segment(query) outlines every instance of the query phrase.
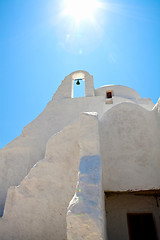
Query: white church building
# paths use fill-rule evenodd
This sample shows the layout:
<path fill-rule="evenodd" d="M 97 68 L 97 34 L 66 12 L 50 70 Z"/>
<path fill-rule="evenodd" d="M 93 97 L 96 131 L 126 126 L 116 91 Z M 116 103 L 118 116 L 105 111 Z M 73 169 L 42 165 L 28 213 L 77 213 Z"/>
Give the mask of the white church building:
<path fill-rule="evenodd" d="M 76 71 L 65 77 L 52 99 L 41 114 L 24 128 L 21 135 L 0 150 L 0 240 L 140 240 L 160 240 L 160 100 L 155 106 L 149 98 L 141 98 L 137 92 L 129 87 L 116 85 L 107 85 L 94 90 L 93 76 L 85 71 Z M 76 81 L 77 85 L 85 82 L 85 97 L 73 97 L 73 85 Z"/>

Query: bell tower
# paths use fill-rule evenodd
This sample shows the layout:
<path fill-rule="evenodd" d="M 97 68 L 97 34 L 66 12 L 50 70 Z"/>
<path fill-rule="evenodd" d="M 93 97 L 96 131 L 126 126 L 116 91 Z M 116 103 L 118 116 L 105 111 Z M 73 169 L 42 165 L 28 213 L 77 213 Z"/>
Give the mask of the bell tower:
<path fill-rule="evenodd" d="M 53 99 L 69 98 L 73 98 L 73 84 L 75 80 L 78 86 L 79 85 L 80 85 L 81 80 L 85 81 L 85 97 L 91 97 L 95 95 L 94 93 L 94 89 L 93 76 L 88 73 L 88 72 L 81 70 L 73 72 L 66 77 L 64 79 L 53 97 L 55 98 Z"/>

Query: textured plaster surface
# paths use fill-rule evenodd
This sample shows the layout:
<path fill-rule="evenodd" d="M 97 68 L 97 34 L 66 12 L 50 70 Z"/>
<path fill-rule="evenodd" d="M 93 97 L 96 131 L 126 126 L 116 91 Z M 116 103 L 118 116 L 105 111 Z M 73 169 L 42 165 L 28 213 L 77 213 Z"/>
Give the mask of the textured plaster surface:
<path fill-rule="evenodd" d="M 95 175 L 91 174 L 87 173 L 84 183 L 89 184 L 90 179 L 97 181 L 95 189 L 99 194 L 99 201 L 104 199 L 100 192 L 100 184 L 101 174 L 98 183 L 98 178 L 94 180 L 96 174 L 100 174 L 101 165 L 102 163 L 103 191 L 120 191 L 159 188 L 160 178 L 159 170 L 160 166 L 160 123 L 159 102 L 154 106 L 150 99 L 141 99 L 138 93 L 131 89 L 121 86 L 107 86 L 94 90 L 92 76 L 84 71 L 79 71 L 72 74 L 65 78 L 50 102 L 41 114 L 33 121 L 24 128 L 21 135 L 0 151 L 0 213 L 2 214 L 5 203 L 4 215 L 0 222 L 0 239 L 5 240 L 19 240 L 50 239 L 59 240 L 66 239 L 66 216 L 67 208 L 75 192 L 78 176 L 78 171 L 80 159 L 84 166 L 90 165 L 94 173 L 94 164 L 99 164 Z M 86 91 L 87 97 L 75 98 L 71 98 L 72 94 L 72 81 L 78 75 L 86 77 Z M 105 104 L 106 97 L 105 94 L 106 89 L 113 90 L 113 104 Z M 90 226 L 98 226 L 94 219 L 85 214 L 84 222 L 90 221 Z M 79 122 L 81 112 L 97 112 L 99 117 L 95 114 L 84 115 L 88 120 L 81 118 L 81 126 Z M 98 211 L 103 208 L 103 201 L 102 202 Z M 90 119 L 95 120 L 90 124 Z M 99 131 L 96 130 L 99 123 Z M 100 152 L 99 149 L 99 138 L 100 140 Z M 89 135 L 85 134 L 90 130 Z M 86 125 L 86 129 L 81 127 Z M 89 207 L 89 197 L 87 203 Z M 96 205 L 97 201 L 95 197 Z"/>
<path fill-rule="evenodd" d="M 104 206 L 101 176 L 102 176 L 101 161 L 99 153 L 99 141 L 98 120 L 96 112 L 91 114 L 86 113 L 81 115 L 80 123 L 78 121 L 62 130 L 61 132 L 51 137 L 47 144 L 45 158 L 37 163 L 31 170 L 28 175 L 24 179 L 19 186 L 9 188 L 3 217 L 0 221 L 0 235 L 2 240 L 6 240 L 13 239 L 17 240 L 56 239 L 66 239 L 66 214 L 68 205 L 74 194 L 77 181 L 80 183 L 77 186 L 77 196 L 75 195 L 69 208 L 67 223 L 68 223 L 68 239 L 104 239 Z M 75 205 L 77 197 L 80 204 Z M 82 190 L 81 194 L 78 189 Z M 79 179 L 78 176 L 78 170 L 79 172 Z"/>
<path fill-rule="evenodd" d="M 112 92 L 113 96 L 124 97 L 122 98 L 133 99 L 137 99 L 141 98 L 140 96 L 135 90 L 125 86 L 117 85 L 107 85 L 96 89 L 95 91 L 95 95 L 98 96 L 105 95 L 106 91 L 108 90 L 112 90 Z"/>
<path fill-rule="evenodd" d="M 76 187 L 79 162 L 79 154 L 78 137 L 79 133 L 78 128 L 78 122 L 75 125 L 66 127 L 65 129 L 56 135 L 50 138 L 47 145 L 45 158 L 37 163 L 31 170 L 27 177 L 23 179 L 23 180 L 19 186 L 9 188 L 3 217 L 0 221 L 0 239 L 3 240 L 52 240 L 50 239 L 59 240 L 66 239 L 66 214 L 68 205 L 73 196 Z"/>
<path fill-rule="evenodd" d="M 21 135 L 13 141 L 9 143 L 6 147 L 0 150 L 0 162 L 1 166 L 0 171 L 0 215 L 2 214 L 7 192 L 9 186 L 17 186 L 29 172 L 32 167 L 40 160 L 44 158 L 46 149 L 46 144 L 50 137 L 63 129 L 67 125 L 72 123 L 79 118 L 81 112 L 97 112 L 100 118 L 107 110 L 122 102 L 127 102 L 142 101 L 138 93 L 129 88 L 120 86 L 111 86 L 108 88 L 113 89 L 114 94 L 113 99 L 113 104 L 105 104 L 105 92 L 106 88 L 100 88 L 94 92 L 99 95 L 94 97 L 93 77 L 84 71 L 79 71 L 71 74 L 65 78 L 53 97 L 52 101 L 50 101 L 42 113 L 34 120 L 24 128 Z M 72 81 L 77 76 L 86 76 L 86 88 L 89 89 L 86 93 L 88 97 L 75 98 L 71 98 L 72 92 Z M 147 101 L 143 100 L 143 107 L 153 109 L 153 107 L 149 104 L 144 105 Z M 129 91 L 129 94 L 126 92 Z"/>
<path fill-rule="evenodd" d="M 105 113 L 104 114 L 100 121 L 100 132 L 101 152 L 103 168 L 103 186 L 105 191 L 117 191 L 149 189 L 160 189 L 160 176 L 159 172 L 160 162 L 160 129 L 158 125 L 159 118 L 154 111 L 148 111 L 138 105 L 129 103 L 122 103 L 117 105 Z"/>
<path fill-rule="evenodd" d="M 99 140 L 98 119 L 96 114 L 81 114 L 80 129 L 80 156 L 79 175 L 78 182 L 75 194 L 69 205 L 67 215 L 67 240 L 78 240 L 80 239 L 95 240 L 99 239 L 100 240 L 104 239 L 104 229 L 103 202 L 102 183 L 101 178 L 102 174 L 101 163 L 101 159 L 99 153 Z"/>
<path fill-rule="evenodd" d="M 24 128 L 21 135 L 13 141 L 0 151 L 0 162 L 1 166 L 0 171 L 0 215 L 2 214 L 7 192 L 8 186 L 14 186 L 19 185 L 22 180 L 29 172 L 32 167 L 40 160 L 44 158 L 45 154 L 46 146 L 47 142 L 51 136 L 60 131 L 67 125 L 72 123 L 79 118 L 80 112 L 91 111 L 96 111 L 102 114 L 103 110 L 103 104 L 104 100 L 103 97 L 96 98 L 92 97 L 87 97 L 71 99 L 71 95 L 72 87 L 71 85 L 68 91 L 68 83 L 73 84 L 69 81 L 72 76 L 68 75 L 70 76 L 66 77 L 55 94 L 52 101 L 49 102 L 47 106 L 41 114 L 33 121 Z M 91 83 L 92 89 L 91 89 L 94 94 L 93 83 Z M 88 73 L 87 76 L 90 82 L 91 75 L 90 77 Z"/>

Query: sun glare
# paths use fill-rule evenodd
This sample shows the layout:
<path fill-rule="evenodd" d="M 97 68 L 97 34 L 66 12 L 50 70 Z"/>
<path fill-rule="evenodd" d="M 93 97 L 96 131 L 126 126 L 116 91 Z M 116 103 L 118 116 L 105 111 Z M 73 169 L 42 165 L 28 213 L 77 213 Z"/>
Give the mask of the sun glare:
<path fill-rule="evenodd" d="M 59 36 L 60 42 L 59 40 L 59 45 L 68 51 L 74 53 L 81 55 L 87 54 L 93 51 L 99 44 L 101 40 L 103 33 L 102 27 L 103 25 L 103 16 L 104 2 L 101 0 L 63 0 L 59 2 L 59 8 L 58 21 L 59 27 L 57 32 Z"/>
<path fill-rule="evenodd" d="M 99 5 L 98 0 L 65 0 L 64 5 L 64 10 L 63 14 L 71 17 L 76 21 L 74 22 L 80 23 L 82 20 L 86 20 L 87 19 L 92 21 L 94 18 L 94 14 Z"/>

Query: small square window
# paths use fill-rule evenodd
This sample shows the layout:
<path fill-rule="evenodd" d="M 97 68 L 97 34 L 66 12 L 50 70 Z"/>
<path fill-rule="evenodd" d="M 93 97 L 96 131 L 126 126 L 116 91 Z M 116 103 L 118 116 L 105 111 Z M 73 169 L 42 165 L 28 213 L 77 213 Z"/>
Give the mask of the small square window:
<path fill-rule="evenodd" d="M 106 91 L 106 98 L 112 98 L 112 91 Z"/>

